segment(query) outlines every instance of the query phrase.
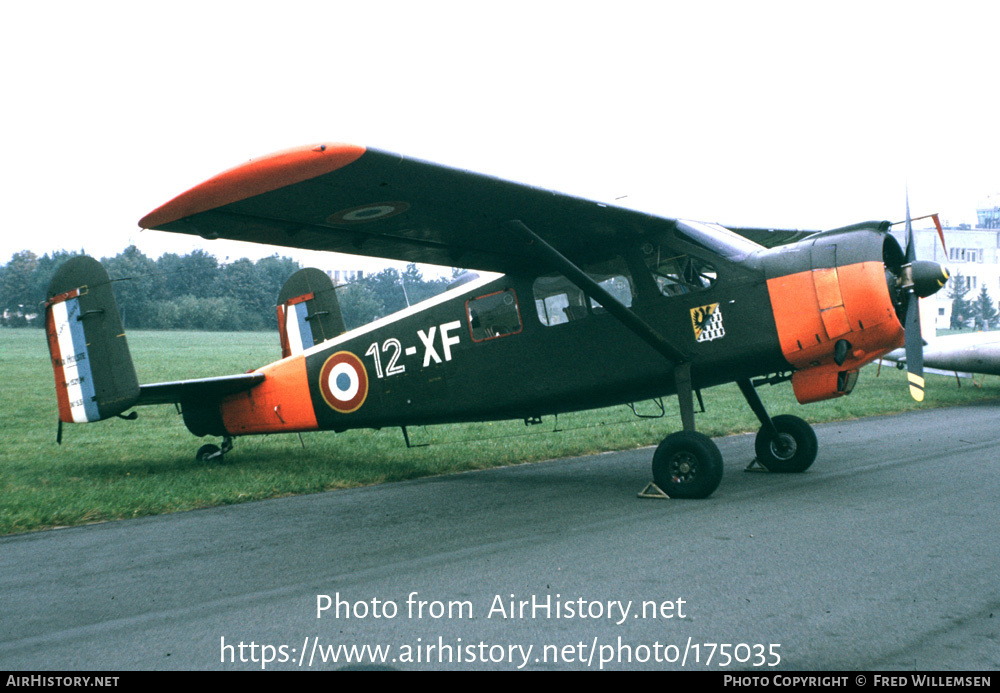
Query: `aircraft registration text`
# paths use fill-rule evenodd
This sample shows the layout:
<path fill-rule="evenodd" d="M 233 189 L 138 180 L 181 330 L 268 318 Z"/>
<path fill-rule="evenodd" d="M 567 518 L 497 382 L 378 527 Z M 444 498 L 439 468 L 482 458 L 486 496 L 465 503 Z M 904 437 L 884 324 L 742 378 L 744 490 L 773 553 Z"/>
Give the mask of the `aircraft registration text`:
<path fill-rule="evenodd" d="M 433 363 L 439 363 L 452 360 L 452 347 L 460 343 L 460 336 L 451 333 L 460 328 L 461 322 L 457 320 L 439 325 L 432 326 L 427 330 L 417 330 L 417 336 L 423 348 L 423 358 L 422 367 L 426 367 Z M 400 363 L 401 356 L 414 356 L 418 350 L 418 346 L 409 346 L 404 348 L 397 338 L 390 338 L 383 341 L 380 348 L 379 342 L 372 342 L 364 354 L 372 358 L 377 378 L 382 378 L 404 373 L 406 369 L 405 363 Z"/>

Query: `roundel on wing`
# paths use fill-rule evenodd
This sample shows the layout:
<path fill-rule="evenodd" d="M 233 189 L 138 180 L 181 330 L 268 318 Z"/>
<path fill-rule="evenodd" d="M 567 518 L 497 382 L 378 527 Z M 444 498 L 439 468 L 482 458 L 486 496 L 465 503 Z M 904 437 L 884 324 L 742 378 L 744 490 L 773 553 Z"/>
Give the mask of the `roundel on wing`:
<path fill-rule="evenodd" d="M 334 410 L 341 413 L 352 413 L 363 405 L 368 393 L 368 378 L 366 370 L 361 360 L 351 352 L 341 351 L 330 356 L 323 365 L 319 378 L 320 390 L 325 401 Z"/>
<path fill-rule="evenodd" d="M 405 202 L 395 201 L 368 204 L 339 211 L 327 217 L 327 222 L 332 224 L 353 223 L 360 223 L 384 219 L 405 212 L 409 209 L 409 204 Z"/>

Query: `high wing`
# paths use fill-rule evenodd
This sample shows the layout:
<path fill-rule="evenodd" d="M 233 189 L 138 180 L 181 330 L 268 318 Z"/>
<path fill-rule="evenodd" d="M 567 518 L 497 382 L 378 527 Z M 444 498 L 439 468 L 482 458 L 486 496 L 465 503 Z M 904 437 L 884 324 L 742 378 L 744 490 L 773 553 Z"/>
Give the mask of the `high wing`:
<path fill-rule="evenodd" d="M 624 239 L 674 227 L 675 220 L 608 205 L 364 147 L 345 144 L 322 144 L 291 149 L 250 161 L 200 184 L 150 213 L 139 222 L 143 228 L 301 248 L 499 272 L 522 268 L 536 257 L 529 249 L 511 241 L 509 221 L 520 220 L 563 251 L 578 257 L 604 253 Z"/>

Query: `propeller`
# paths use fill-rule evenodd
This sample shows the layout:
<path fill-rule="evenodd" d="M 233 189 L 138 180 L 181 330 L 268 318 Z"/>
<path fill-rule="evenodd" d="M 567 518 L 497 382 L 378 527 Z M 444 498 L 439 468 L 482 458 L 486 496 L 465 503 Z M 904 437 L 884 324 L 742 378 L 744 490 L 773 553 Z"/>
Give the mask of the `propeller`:
<path fill-rule="evenodd" d="M 905 259 L 899 281 L 901 297 L 905 303 L 904 343 L 910 394 L 918 402 L 924 400 L 923 355 L 923 340 L 921 335 L 919 303 L 919 299 L 928 297 L 944 286 L 949 277 L 947 269 L 935 262 L 917 260 L 907 191 L 905 228 L 906 240 Z"/>

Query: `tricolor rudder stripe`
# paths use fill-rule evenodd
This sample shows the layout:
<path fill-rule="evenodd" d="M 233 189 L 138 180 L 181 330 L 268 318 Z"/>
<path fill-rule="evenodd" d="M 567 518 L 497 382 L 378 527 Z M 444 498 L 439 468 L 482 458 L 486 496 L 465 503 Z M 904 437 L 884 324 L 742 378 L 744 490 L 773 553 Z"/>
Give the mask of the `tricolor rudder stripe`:
<path fill-rule="evenodd" d="M 282 329 L 281 336 L 283 351 L 283 356 L 295 355 L 315 345 L 316 342 L 308 318 L 308 306 L 306 302 L 313 299 L 314 295 L 312 293 L 289 300 L 278 307 L 279 323 Z"/>
<path fill-rule="evenodd" d="M 346 414 L 356 411 L 363 405 L 368 393 L 368 376 L 364 365 L 360 359 L 351 352 L 341 351 L 329 357 L 322 367 L 319 378 L 319 384 L 322 395 L 327 404 L 337 412 Z"/>
<path fill-rule="evenodd" d="M 107 273 L 97 260 L 83 255 L 70 258 L 55 272 L 47 290 L 46 317 L 46 331 L 55 380 L 60 421 L 67 423 L 84 423 L 97 421 L 117 415 L 136 404 L 140 390 Z"/>
<path fill-rule="evenodd" d="M 340 335 L 346 331 L 333 283 L 329 275 L 315 268 L 302 268 L 287 279 L 278 295 L 277 304 L 278 321 L 282 347 L 282 357 L 300 353 L 316 345 Z"/>
<path fill-rule="evenodd" d="M 60 420 L 69 423 L 82 423 L 100 420 L 89 356 L 89 351 L 81 318 L 80 299 L 81 289 L 74 289 L 50 300 L 47 306 L 47 328 L 50 351 L 55 377 Z"/>

